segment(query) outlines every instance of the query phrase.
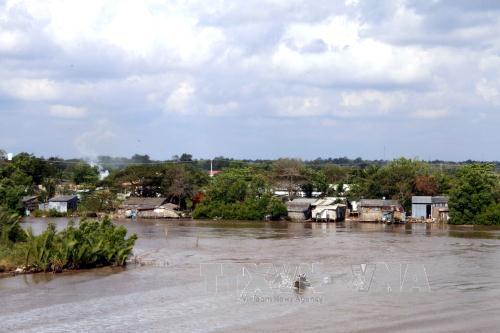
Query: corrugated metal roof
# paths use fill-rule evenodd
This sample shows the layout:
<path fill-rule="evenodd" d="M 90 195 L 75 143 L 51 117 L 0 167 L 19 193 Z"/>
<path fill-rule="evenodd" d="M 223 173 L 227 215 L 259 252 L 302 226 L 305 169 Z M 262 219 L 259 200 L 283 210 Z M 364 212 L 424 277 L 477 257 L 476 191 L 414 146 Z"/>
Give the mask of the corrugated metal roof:
<path fill-rule="evenodd" d="M 334 197 L 324 197 L 326 198 L 319 199 L 313 203 L 313 206 L 325 206 L 334 204 L 338 199 L 342 200 L 342 198 Z"/>
<path fill-rule="evenodd" d="M 296 199 L 286 202 L 287 210 L 290 212 L 301 212 L 307 210 L 311 205 L 312 204 L 317 201 L 317 199 L 311 198 L 296 198 Z"/>
<path fill-rule="evenodd" d="M 432 197 L 432 203 L 448 203 L 448 197 L 444 196 L 436 196 Z"/>
<path fill-rule="evenodd" d="M 50 199 L 49 202 L 66 202 L 79 198 L 75 195 L 59 195 L 61 196 L 56 196 Z"/>
<path fill-rule="evenodd" d="M 430 196 L 412 196 L 412 204 L 431 204 L 432 202 L 432 197 Z"/>
<path fill-rule="evenodd" d="M 124 208 L 150 209 L 153 209 L 160 206 L 165 203 L 167 199 L 163 197 L 150 198 L 142 197 L 128 197 L 130 198 L 126 199 L 122 206 Z"/>
<path fill-rule="evenodd" d="M 400 205 L 399 201 L 395 200 L 372 199 L 371 199 L 361 199 L 359 202 L 358 206 L 363 207 L 375 207 L 394 206 L 400 206 Z"/>
<path fill-rule="evenodd" d="M 38 196 L 24 196 L 21 201 L 23 202 L 27 202 L 38 198 Z"/>

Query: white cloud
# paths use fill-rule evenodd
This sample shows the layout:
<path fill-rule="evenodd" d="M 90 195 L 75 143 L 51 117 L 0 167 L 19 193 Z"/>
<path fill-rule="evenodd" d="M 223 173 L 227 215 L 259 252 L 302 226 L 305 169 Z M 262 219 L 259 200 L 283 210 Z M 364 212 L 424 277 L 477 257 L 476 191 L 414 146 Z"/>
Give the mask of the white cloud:
<path fill-rule="evenodd" d="M 239 103 L 238 103 L 234 101 L 230 101 L 230 102 L 215 104 L 211 104 L 207 105 L 207 107 L 206 114 L 210 116 L 223 116 L 228 115 L 235 114 L 239 107 Z"/>
<path fill-rule="evenodd" d="M 445 118 L 449 116 L 450 115 L 450 111 L 446 109 L 421 109 L 410 113 L 410 116 L 414 118 L 427 119 L 436 119 Z"/>
<path fill-rule="evenodd" d="M 498 90 L 496 85 L 484 79 L 481 80 L 481 81 L 476 84 L 476 93 L 482 97 L 485 100 L 489 102 L 499 102 L 500 100 L 500 95 L 499 90 Z"/>
<path fill-rule="evenodd" d="M 68 52 L 77 53 L 85 44 L 94 44 L 103 47 L 114 47 L 122 51 L 125 58 L 132 60 L 139 58 L 161 63 L 180 65 L 198 65 L 214 56 L 215 47 L 225 39 L 224 32 L 215 27 L 199 26 L 197 17 L 183 10 L 183 3 L 177 3 L 161 2 L 153 0 L 137 1 L 132 0 L 114 1 L 87 0 L 82 2 L 58 0 L 45 1 L 31 0 L 18 0 L 9 2 L 8 8 L 12 10 L 23 10 L 29 13 L 38 24 L 45 24 L 44 30 L 57 44 Z"/>
<path fill-rule="evenodd" d="M 274 114 L 285 117 L 309 117 L 322 115 L 327 113 L 327 108 L 325 103 L 323 103 L 319 97 L 304 97 L 286 96 L 288 97 L 275 98 L 271 103 L 274 109 Z"/>
<path fill-rule="evenodd" d="M 67 118 L 71 119 L 78 118 L 82 118 L 86 116 L 87 114 L 87 109 L 82 107 L 77 107 L 65 105 L 52 105 L 49 109 L 49 114 L 54 117 L 63 118 Z"/>
<path fill-rule="evenodd" d="M 1 91 L 14 98 L 26 101 L 39 101 L 54 100 L 60 96 L 60 90 L 57 84 L 53 81 L 46 79 L 31 79 L 17 78 L 15 79 L 8 79 L 0 81 L 0 91 Z"/>
<path fill-rule="evenodd" d="M 314 117 L 314 123 L 326 126 L 351 122 L 360 117 L 390 117 L 390 121 L 406 127 L 408 118 L 436 119 L 453 116 L 457 127 L 468 126 L 471 114 L 484 125 L 496 122 L 500 100 L 500 30 L 499 11 L 472 4 L 467 5 L 438 2 L 422 4 L 411 1 L 382 1 L 376 5 L 363 1 L 258 0 L 250 2 L 164 0 L 90 0 L 82 2 L 61 0 L 5 0 L 0 8 L 0 121 L 19 119 L 26 110 L 48 110 L 40 115 L 78 119 L 91 116 L 109 119 L 109 124 L 120 123 L 121 128 L 137 129 L 153 137 L 157 134 L 146 127 L 179 121 L 179 127 L 209 120 L 205 117 L 221 117 L 212 127 L 223 137 L 225 126 L 251 126 L 246 117 L 254 116 L 264 122 L 283 121 L 274 117 L 287 117 L 287 125 L 300 127 L 307 117 Z M 79 122 L 82 132 L 96 124 Z M 191 116 L 189 124 L 180 119 Z"/>
<path fill-rule="evenodd" d="M 384 93 L 378 91 L 368 90 L 369 91 L 350 92 L 346 92 L 342 93 L 341 98 L 341 105 L 350 108 L 354 108 L 368 106 L 374 106 L 380 111 L 384 112 L 388 112 L 391 108 L 405 100 L 405 97 L 401 94 L 396 92 Z"/>
<path fill-rule="evenodd" d="M 290 26 L 272 56 L 271 60 L 277 75 L 316 84 L 347 84 L 351 83 L 364 84 L 383 84 L 404 85 L 418 83 L 430 79 L 429 65 L 432 61 L 428 51 L 413 47 L 399 47 L 361 36 L 363 25 L 357 21 L 340 16 L 336 16 L 324 22 L 312 24 L 303 24 Z M 302 53 L 300 48 L 321 39 L 328 47 L 328 51 L 319 53 Z"/>
<path fill-rule="evenodd" d="M 166 101 L 166 112 L 174 112 L 182 114 L 187 114 L 193 112 L 193 102 L 192 104 L 193 97 L 196 91 L 195 87 L 191 84 L 187 82 L 182 82 L 169 96 Z"/>

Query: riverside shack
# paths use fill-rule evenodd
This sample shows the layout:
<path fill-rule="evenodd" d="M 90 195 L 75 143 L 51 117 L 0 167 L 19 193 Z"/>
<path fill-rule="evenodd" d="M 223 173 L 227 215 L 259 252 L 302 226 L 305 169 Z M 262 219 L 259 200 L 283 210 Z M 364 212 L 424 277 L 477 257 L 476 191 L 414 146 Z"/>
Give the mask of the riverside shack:
<path fill-rule="evenodd" d="M 304 221 L 310 219 L 311 217 L 312 204 L 318 200 L 314 198 L 296 198 L 292 200 L 285 203 L 288 211 L 288 216 L 291 220 L 298 221 Z"/>
<path fill-rule="evenodd" d="M 444 196 L 412 196 L 412 218 L 421 219 L 442 219 L 447 220 L 448 204 L 448 197 Z"/>
<path fill-rule="evenodd" d="M 160 197 L 151 198 L 139 197 L 128 197 L 125 201 L 119 208 L 117 212 L 119 215 L 127 217 L 154 218 L 179 218 L 180 216 L 178 212 L 178 205 L 168 203 L 166 198 Z"/>
<path fill-rule="evenodd" d="M 315 221 L 327 221 L 325 222 L 334 221 L 344 221 L 346 216 L 346 210 L 347 206 L 339 202 L 339 198 L 331 197 L 319 199 L 312 204 L 312 214 L 311 218 Z"/>
<path fill-rule="evenodd" d="M 364 222 L 405 222 L 405 213 L 404 209 L 400 203 L 396 200 L 374 199 L 361 199 L 358 204 L 359 221 Z"/>
<path fill-rule="evenodd" d="M 65 213 L 73 211 L 77 209 L 79 198 L 75 195 L 59 195 L 49 199 L 48 205 L 42 204 L 40 205 L 41 210 L 54 210 L 60 213 Z"/>

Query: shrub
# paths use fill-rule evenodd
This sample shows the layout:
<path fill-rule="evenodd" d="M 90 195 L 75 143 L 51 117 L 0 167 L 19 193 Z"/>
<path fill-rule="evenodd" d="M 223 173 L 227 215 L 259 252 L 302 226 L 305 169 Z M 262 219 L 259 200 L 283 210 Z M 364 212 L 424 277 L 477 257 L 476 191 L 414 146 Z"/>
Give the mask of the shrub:
<path fill-rule="evenodd" d="M 489 225 L 500 225 L 500 203 L 496 203 L 489 206 L 480 214 L 479 214 L 477 218 L 477 222 L 478 224 Z"/>
<path fill-rule="evenodd" d="M 137 237 L 135 234 L 126 239 L 127 230 L 122 226 L 115 226 L 107 216 L 102 221 L 82 220 L 77 228 L 73 223 L 59 233 L 53 224 L 49 224 L 48 228 L 39 236 L 34 236 L 31 230 L 28 230 L 28 240 L 24 246 L 25 250 L 25 266 L 34 271 L 60 271 L 64 269 L 73 269 L 99 267 L 108 265 L 119 266 L 124 265 L 127 258 L 131 253 Z"/>
<path fill-rule="evenodd" d="M 24 231 L 20 225 L 21 217 L 14 213 L 9 212 L 7 209 L 0 207 L 0 244 L 7 244 L 25 240 L 26 235 Z"/>

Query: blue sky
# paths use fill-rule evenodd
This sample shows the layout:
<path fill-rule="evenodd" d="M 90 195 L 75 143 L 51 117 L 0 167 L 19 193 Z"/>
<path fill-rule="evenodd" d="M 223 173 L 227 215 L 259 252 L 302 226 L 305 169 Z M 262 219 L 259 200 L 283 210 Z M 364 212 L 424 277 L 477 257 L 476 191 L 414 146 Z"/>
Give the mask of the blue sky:
<path fill-rule="evenodd" d="M 299 157 L 306 159 L 343 156 L 377 159 L 401 156 L 429 159 L 463 160 L 467 159 L 500 160 L 500 1 L 414 1 L 250 0 L 246 1 L 160 0 L 121 1 L 0 0 L 0 148 L 12 152 L 28 151 L 38 155 L 72 157 L 104 154 L 122 156 L 143 153 L 162 160 L 185 151 L 202 158 L 224 155 L 237 158 Z"/>

